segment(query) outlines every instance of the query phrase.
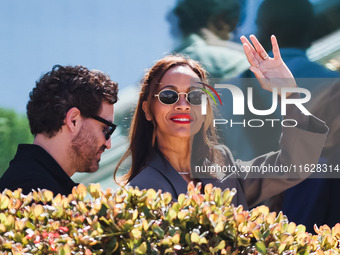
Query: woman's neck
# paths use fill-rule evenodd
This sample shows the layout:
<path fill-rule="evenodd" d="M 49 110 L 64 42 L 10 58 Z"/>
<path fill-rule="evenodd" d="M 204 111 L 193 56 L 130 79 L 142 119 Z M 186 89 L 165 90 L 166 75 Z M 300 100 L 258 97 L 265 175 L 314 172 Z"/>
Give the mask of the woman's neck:
<path fill-rule="evenodd" d="M 186 173 L 189 175 L 191 167 L 191 150 L 192 142 L 190 138 L 184 138 L 173 137 L 164 139 L 162 138 L 157 138 L 157 146 L 160 151 L 174 168 L 178 172 L 181 174 L 186 175 Z"/>

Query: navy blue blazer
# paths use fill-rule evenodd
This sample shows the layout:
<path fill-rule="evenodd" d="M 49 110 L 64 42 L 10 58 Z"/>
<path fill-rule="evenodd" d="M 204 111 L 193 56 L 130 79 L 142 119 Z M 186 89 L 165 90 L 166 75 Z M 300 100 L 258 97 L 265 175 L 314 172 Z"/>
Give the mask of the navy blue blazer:
<path fill-rule="evenodd" d="M 180 193 L 187 193 L 187 186 L 188 184 L 181 176 L 172 166 L 164 156 L 159 152 L 155 152 L 154 156 L 147 167 L 142 170 L 132 181 L 131 179 L 130 185 L 134 187 L 137 186 L 141 189 L 147 189 L 152 188 L 156 190 L 160 190 L 171 193 L 174 201 L 176 201 Z M 222 181 L 216 178 L 203 178 L 198 181 L 202 182 L 203 187 L 210 182 L 214 187 L 218 187 L 223 190 L 227 188 L 231 189 L 234 188 L 238 191 L 238 195 L 234 196 L 233 203 L 247 207 L 247 204 L 241 184 L 237 178 L 229 178 Z"/>
<path fill-rule="evenodd" d="M 282 150 L 268 153 L 246 162 L 239 160 L 234 160 L 230 151 L 225 146 L 225 156 L 226 160 L 225 165 L 234 166 L 239 170 L 243 167 L 286 166 L 297 166 L 307 164 L 316 164 L 319 158 L 327 135 L 328 129 L 324 122 L 321 121 L 313 116 L 309 116 L 309 120 L 305 128 L 293 127 L 284 127 L 282 133 L 280 144 Z M 220 180 L 215 178 L 203 178 L 199 180 L 204 185 L 211 183 L 216 187 L 220 187 L 222 190 L 236 188 L 237 192 L 232 202 L 236 205 L 243 205 L 245 209 L 255 206 L 259 203 L 299 183 L 310 175 L 310 173 L 282 173 L 274 178 L 268 178 L 268 176 L 263 176 L 247 174 L 244 176 L 239 176 L 235 174 L 227 175 Z M 149 164 L 136 176 L 131 181 L 128 185 L 142 189 L 153 189 L 171 193 L 174 201 L 176 200 L 179 194 L 187 192 L 187 183 L 160 152 L 155 152 Z"/>

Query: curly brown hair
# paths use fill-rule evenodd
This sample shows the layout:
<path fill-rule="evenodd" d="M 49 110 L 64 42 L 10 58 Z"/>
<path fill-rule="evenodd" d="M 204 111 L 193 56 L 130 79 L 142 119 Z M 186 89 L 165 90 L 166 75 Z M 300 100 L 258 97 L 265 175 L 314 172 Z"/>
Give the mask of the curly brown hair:
<path fill-rule="evenodd" d="M 31 91 L 29 100 L 27 106 L 27 115 L 31 131 L 34 136 L 40 133 L 45 133 L 51 137 L 55 135 L 64 124 L 64 120 L 69 109 L 76 106 L 84 117 L 90 117 L 99 113 L 103 101 L 113 104 L 117 102 L 118 84 L 111 80 L 109 76 L 98 70 L 90 70 L 83 66 L 67 66 L 55 65 L 50 72 L 43 75 L 36 83 L 36 87 Z"/>

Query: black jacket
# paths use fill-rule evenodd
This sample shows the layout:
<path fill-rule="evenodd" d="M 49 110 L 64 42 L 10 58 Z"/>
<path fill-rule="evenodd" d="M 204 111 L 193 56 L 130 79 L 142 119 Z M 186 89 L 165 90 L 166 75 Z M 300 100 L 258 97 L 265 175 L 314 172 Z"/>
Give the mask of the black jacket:
<path fill-rule="evenodd" d="M 22 188 L 24 194 L 28 194 L 33 189 L 37 190 L 38 188 L 51 190 L 55 195 L 59 193 L 63 195 L 67 195 L 71 193 L 74 186 L 77 185 L 64 171 L 49 153 L 47 153 L 44 149 L 37 145 L 29 144 L 20 144 L 14 158 L 10 163 L 9 167 L 0 179 L 0 193 L 6 188 L 13 191 L 19 188 Z"/>

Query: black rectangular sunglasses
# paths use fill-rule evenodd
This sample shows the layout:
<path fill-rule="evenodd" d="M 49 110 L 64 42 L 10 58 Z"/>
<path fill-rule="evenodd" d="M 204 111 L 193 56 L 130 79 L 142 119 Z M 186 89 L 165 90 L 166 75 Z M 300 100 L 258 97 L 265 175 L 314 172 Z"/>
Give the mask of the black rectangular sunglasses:
<path fill-rule="evenodd" d="M 109 140 L 112 134 L 115 130 L 117 126 L 113 123 L 97 115 L 93 115 L 95 116 L 92 116 L 92 118 L 109 126 L 110 128 L 105 134 L 105 139 L 108 140 Z"/>

